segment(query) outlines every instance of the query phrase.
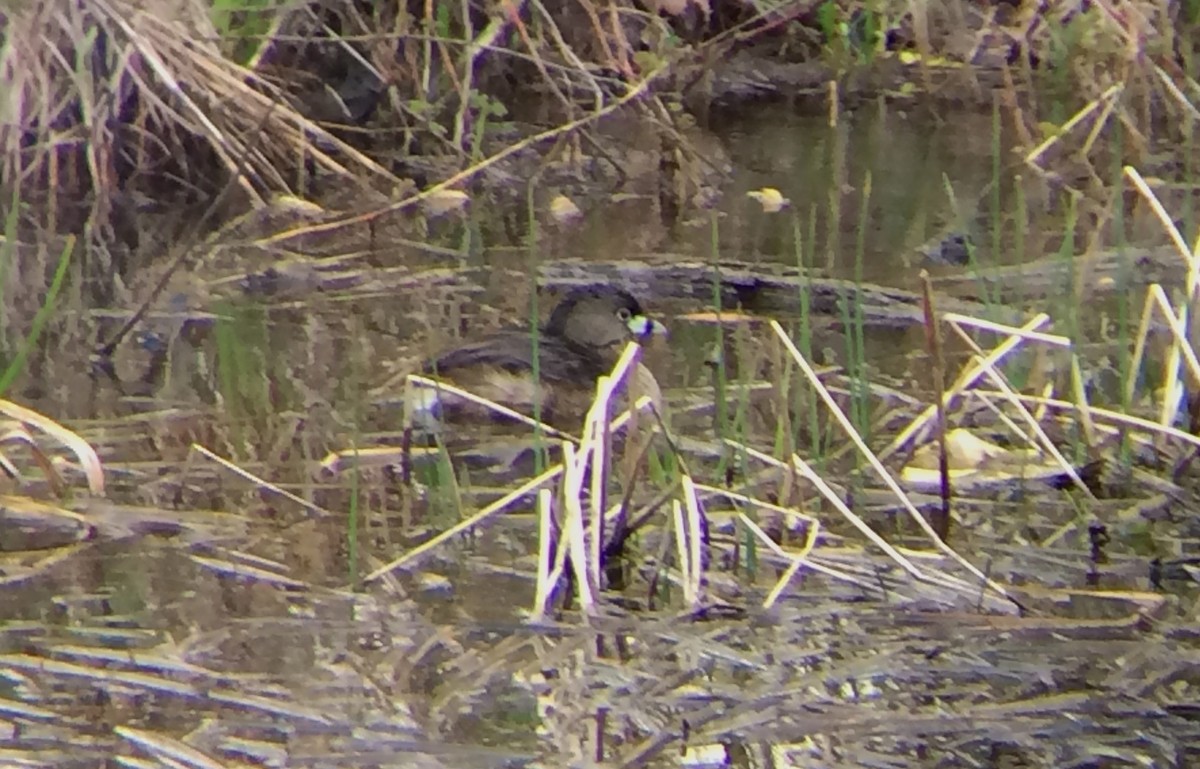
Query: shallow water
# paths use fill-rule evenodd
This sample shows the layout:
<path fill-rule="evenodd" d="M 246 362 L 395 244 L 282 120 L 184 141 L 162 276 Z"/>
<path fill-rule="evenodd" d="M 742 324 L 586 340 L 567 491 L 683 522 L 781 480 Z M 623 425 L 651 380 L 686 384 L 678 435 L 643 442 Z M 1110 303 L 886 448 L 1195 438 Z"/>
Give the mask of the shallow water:
<path fill-rule="evenodd" d="M 881 558 L 829 542 L 817 553 L 856 577 L 848 582 L 809 573 L 771 613 L 756 608 L 784 564 L 765 557 L 755 574 L 715 572 L 710 595 L 733 616 L 682 618 L 675 603 L 647 609 L 645 579 L 661 526 L 648 531 L 630 611 L 612 605 L 590 631 L 569 611 L 560 625 L 529 626 L 537 532 L 531 515 L 516 515 L 445 545 L 413 567 L 354 593 L 358 578 L 509 488 L 505 475 L 472 470 L 455 494 L 439 487 L 414 496 L 391 465 L 335 473 L 316 469 L 331 451 L 399 443 L 399 415 L 379 386 L 441 344 L 529 316 L 534 273 L 548 263 L 714 259 L 808 266 L 825 276 L 913 289 L 924 243 L 977 219 L 989 183 L 999 182 L 1002 223 L 1013 220 L 1018 183 L 1003 134 L 997 180 L 991 114 L 958 113 L 938 121 L 881 105 L 829 120 L 773 106 L 711 117 L 715 132 L 699 142 L 712 166 L 733 171 L 726 180 L 698 170 L 696 180 L 724 193 L 715 210 L 686 208 L 681 221 L 664 223 L 655 152 L 629 156 L 631 182 L 620 198 L 582 182 L 538 190 L 539 202 L 566 190 L 586 212 L 579 224 L 558 225 L 539 207 L 534 248 L 527 214 L 477 194 L 468 215 L 288 244 L 319 263 L 277 251 L 231 249 L 179 276 L 139 332 L 116 350 L 111 376 L 98 372 L 89 353 L 130 309 L 92 307 L 79 295 L 66 304 L 57 333 L 10 396 L 74 427 L 97 447 L 107 470 L 113 509 L 79 499 L 70 506 L 98 524 L 91 536 L 69 547 L 13 554 L 0 602 L 1 760 L 28 766 L 82 766 L 169 755 L 272 766 L 565 766 L 596 749 L 585 736 L 599 709 L 610 713 L 605 756 L 630 761 L 639 749 L 670 765 L 687 726 L 692 747 L 723 741 L 747 752 L 821 732 L 821 754 L 847 764 L 1012 750 L 1034 761 L 1079 759 L 1089 739 L 1112 739 L 1109 725 L 1133 719 L 1177 747 L 1195 730 L 1174 716 L 1153 723 L 1159 686 L 1151 673 L 1112 662 L 1142 641 L 1147 671 L 1172 669 L 1171 648 L 1192 644 L 1186 634 L 1145 636 L 1135 617 L 1172 614 L 1148 595 L 1118 604 L 1118 620 L 1082 627 L 1068 593 L 1023 597 L 1047 623 L 1018 621 L 1003 635 L 969 624 L 1014 608 L 969 590 L 914 583 Z M 1074 499 L 1038 486 L 963 505 L 957 544 L 980 556 L 996 576 L 1066 589 L 1095 576 L 1105 588 L 1144 587 L 1145 560 L 1126 549 L 1090 563 L 1087 539 L 1074 535 L 1034 566 L 1023 549 L 1078 516 Z M 707 301 L 642 297 L 673 334 L 645 353 L 667 392 L 675 429 L 699 446 L 693 470 L 722 468 L 750 488 L 777 489 L 742 457 L 712 457 L 715 326 L 678 316 L 712 307 Z M 729 330 L 724 351 L 733 436 L 768 449 L 780 439 L 778 402 L 752 385 L 781 377 L 762 321 Z M 897 391 L 871 405 L 871 423 L 895 430 L 887 410 L 914 411 L 902 397 L 926 391 L 928 368 L 920 327 L 866 327 L 865 377 Z M 818 363 L 850 363 L 843 317 L 783 317 L 789 327 L 810 326 Z M 1061 241 L 1062 210 L 1046 195 L 1021 240 L 1027 257 L 1041 256 Z M 916 537 L 914 526 L 859 484 L 848 492 L 889 536 Z M 197 442 L 323 511 L 260 489 L 188 451 Z M 1082 665 L 1081 700 L 1041 706 L 1061 665 Z M 945 684 L 974 727 L 946 723 L 944 708 L 918 692 Z M 1112 648 L 1080 663 L 1060 639 L 1088 632 Z M 1013 263 L 1012 230 L 993 240 L 985 231 L 978 258 Z M 744 193 L 769 185 L 790 199 L 790 208 L 770 215 Z M 1117 691 L 1136 698 L 1126 713 L 1089 709 L 1087 698 Z M 1063 711 L 1089 718 L 1069 740 L 1054 725 Z M 436 253 L 389 239 L 420 228 Z M 130 276 L 131 297 L 142 296 L 157 275 Z M 719 552 L 731 553 L 735 534 L 714 524 Z M 1010 720 L 979 708 L 994 701 L 1021 713 Z M 783 502 L 818 512 L 809 489 Z M 885 728 L 901 705 L 913 716 L 903 729 Z M 856 723 L 865 737 L 851 746 L 839 724 Z M 1118 537 L 1140 525 L 1113 519 Z M 839 482 L 854 462 L 834 459 Z M 943 619 L 960 611 L 971 623 Z"/>

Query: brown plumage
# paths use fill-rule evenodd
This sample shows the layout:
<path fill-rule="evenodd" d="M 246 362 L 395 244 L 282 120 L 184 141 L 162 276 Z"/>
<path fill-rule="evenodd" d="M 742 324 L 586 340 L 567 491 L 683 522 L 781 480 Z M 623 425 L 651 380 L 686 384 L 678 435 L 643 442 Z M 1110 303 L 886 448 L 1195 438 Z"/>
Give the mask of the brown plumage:
<path fill-rule="evenodd" d="M 443 352 L 426 363 L 422 373 L 524 413 L 532 414 L 535 401 L 540 402 L 543 417 L 549 419 L 582 413 L 594 395 L 596 378 L 610 371 L 627 341 L 640 341 L 665 330 L 661 324 L 646 317 L 639 302 L 627 292 L 610 286 L 596 285 L 574 289 L 561 300 L 538 335 L 537 362 L 539 377 L 535 387 L 533 337 L 529 330 L 506 329 Z M 419 423 L 464 412 L 478 416 L 483 410 L 445 392 L 422 389 L 408 401 L 412 421 Z M 643 369 L 637 374 L 642 382 L 650 373 Z"/>

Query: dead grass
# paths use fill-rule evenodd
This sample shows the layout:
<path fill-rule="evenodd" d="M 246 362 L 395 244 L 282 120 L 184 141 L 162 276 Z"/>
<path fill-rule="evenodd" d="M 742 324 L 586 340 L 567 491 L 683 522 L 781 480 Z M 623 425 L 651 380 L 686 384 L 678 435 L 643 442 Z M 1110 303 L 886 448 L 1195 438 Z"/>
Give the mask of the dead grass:
<path fill-rule="evenodd" d="M 1200 88 L 1168 50 L 1186 59 L 1190 37 L 1167 4 L 1144 2 L 1120 7 L 1055 2 L 1032 16 L 1003 4 L 884 3 L 867 11 L 849 3 L 820 18 L 811 4 L 664 2 L 654 14 L 625 2 L 602 8 L 591 3 L 534 2 L 487 18 L 383 4 L 368 15 L 352 3 L 251 10 L 242 27 L 225 15 L 218 30 L 202 0 L 145 4 L 122 0 L 37 0 L 9 12 L 0 63 L 6 96 L 0 128 L 0 208 L 17 201 L 42 232 L 88 232 L 91 242 L 126 243 L 147 210 L 181 200 L 204 201 L 229 184 L 241 193 L 211 222 L 284 193 L 312 197 L 318 181 L 391 193 L 399 183 L 396 167 L 415 154 L 451 156 L 451 169 L 437 175 L 460 185 L 507 153 L 484 147 L 489 123 L 505 120 L 520 91 L 511 82 L 533 82 L 554 108 L 556 128 L 534 134 L 522 145 L 558 152 L 566 143 L 621 165 L 588 130 L 593 121 L 626 104 L 661 129 L 671 152 L 695 154 L 678 130 L 670 89 L 696 90 L 710 66 L 721 81 L 723 60 L 750 47 L 766 69 L 798 55 L 809 61 L 832 56 L 837 64 L 817 76 L 822 85 L 841 79 L 837 51 L 849 52 L 865 62 L 916 54 L 897 79 L 922 81 L 929 88 L 997 90 L 1033 151 L 1031 158 L 1051 150 L 1058 136 L 1089 129 L 1084 154 L 1107 125 L 1120 122 L 1134 151 L 1146 151 L 1151 120 L 1197 115 L 1189 100 Z M 1041 143 L 1060 103 L 1039 92 L 1039 79 L 1069 88 L 1068 106 L 1089 105 Z M 367 126 L 354 124 L 353 99 L 377 100 L 380 117 Z M 880 35 L 862 41 L 850 34 L 864 25 Z M 840 82 L 842 98 L 854 83 Z"/>
<path fill-rule="evenodd" d="M 298 112 L 277 86 L 224 56 L 203 2 L 144 4 L 117 0 L 77 3 L 48 0 L 29 4 L 10 17 L 0 61 L 7 87 L 0 137 L 6 202 L 16 197 L 43 231 L 76 230 L 86 221 L 100 240 L 120 240 L 119 223 L 156 201 L 204 198 L 232 179 L 245 201 L 257 206 L 275 193 L 301 189 L 306 163 L 351 185 L 397 182 L 387 170 Z"/>
<path fill-rule="evenodd" d="M 197 447 L 196 460 L 221 469 L 197 485 L 198 469 L 156 459 L 133 476 L 139 487 L 214 486 L 234 476 L 264 505 L 242 515 L 108 505 L 102 499 L 50 506 L 26 486 L 3 499 L 5 522 L 53 532 L 59 546 L 5 567 L 7 583 L 50 577 L 95 540 L 171 531 L 194 545 L 116 571 L 152 572 L 160 583 L 186 565 L 187 584 L 161 604 L 186 619 L 168 635 L 152 628 L 161 606 L 149 600 L 140 626 L 118 639 L 107 602 L 88 629 L 79 596 L 54 594 L 75 612 L 69 630 L 42 622 L 9 625 L 3 664 L 12 674 L 22 733 L 12 755 L 38 763 L 47 744 L 148 755 L 166 764 L 210 765 L 197 746 L 217 755 L 245 756 L 254 735 L 259 750 L 318 754 L 348 763 L 379 760 L 378 744 L 414 746 L 414 733 L 444 750 L 445 734 L 473 735 L 473 721 L 496 711 L 494 683 L 515 688 L 519 673 L 547 673 L 537 694 L 558 699 L 536 717 L 548 766 L 596 755 L 619 767 L 715 743 L 760 751 L 793 746 L 840 766 L 966 756 L 980 763 L 1012 756 L 1039 766 L 1121 759 L 1133 764 L 1186 765 L 1196 730 L 1170 711 L 1190 714 L 1194 628 L 1172 630 L 1168 597 L 1135 589 L 1144 557 L 1119 538 L 1109 547 L 1093 527 L 1138 525 L 1144 501 L 1188 511 L 1195 485 L 1182 462 L 1196 453 L 1195 424 L 1184 430 L 1181 392 L 1200 386 L 1200 365 L 1189 332 L 1200 284 L 1200 239 L 1189 242 L 1143 175 L 1127 167 L 1123 175 L 1157 217 L 1188 277 L 1178 286 L 1151 286 L 1131 351 L 1121 405 L 1092 402 L 1079 373 L 1086 350 L 1042 314 L 1012 326 L 948 312 L 934 319 L 973 353 L 941 397 L 943 418 L 1041 458 L 1067 480 L 1069 492 L 1033 491 L 1034 516 L 1012 520 L 996 484 L 973 496 L 963 476 L 937 478 L 955 491 L 949 535 L 933 533 L 903 472 L 915 447 L 930 445 L 935 405 L 875 387 L 869 396 L 908 419 L 873 445 L 843 416 L 847 395 L 824 382 L 778 324 L 770 326 L 795 387 L 810 387 L 841 448 L 863 459 L 822 470 L 808 452 L 738 440 L 681 453 L 679 480 L 635 513 L 647 523 L 638 562 L 677 592 L 679 613 L 612 618 L 599 552 L 621 507 L 608 490 L 621 484 L 608 438 L 622 428 L 609 414 L 620 369 L 602 387 L 578 439 L 563 435 L 562 460 L 540 476 L 522 479 L 464 523 L 376 568 L 366 594 L 331 589 L 296 563 L 251 552 L 269 538 L 293 559 L 295 539 L 279 535 L 276 503 L 328 521 L 342 512 L 316 506 L 311 483 L 294 492 L 255 475 Z M 123 168 L 146 169 L 198 183 L 218 169 L 252 198 L 293 187 L 297 157 L 324 151 L 334 175 L 391 180 L 334 143 L 313 148 L 311 129 L 250 71 L 223 61 L 204 18 L 152 18 L 110 0 L 65 14 L 31 14 L 5 48 L 4 72 L 27 72 L 13 98 L 21 110 L 45 96 L 21 129 L 5 128 L 5 177 L 22 179 L 22 200 L 40 206 L 39 190 L 60 189 L 39 208 L 51 223 L 64 220 L 65 200 L 88 200 L 83 218 L 98 224 L 121 203 Z M 541 550 L 526 572 L 531 616 L 549 624 L 552 590 L 569 567 L 589 627 L 564 622 L 551 633 L 504 633 L 494 621 L 435 628 L 410 616 L 411 599 L 390 578 L 518 502 L 536 513 Z M 1038 174 L 1102 186 L 1101 205 L 1125 191 L 1103 174 L 1106 151 L 1096 140 L 1113 127 L 1140 130 L 1139 104 L 1162 89 L 1194 94 L 1195 83 L 1141 48 L 1152 30 L 1167 36 L 1158 6 L 1092 4 L 1093 45 L 1125 41 L 1091 66 L 1072 64 L 1090 102 L 1045 143 L 1035 136 L 1043 114 L 1035 104 L 1008 112 L 1029 134 L 1027 162 Z M 124 430 L 131 444 L 155 429 L 150 414 L 71 435 L 22 410 L 7 409 L 17 419 L 3 441 L 9 468 L 40 463 L 48 477 L 66 464 L 32 437 L 39 430 L 63 440 L 96 489 L 91 447 Z M 1069 434 L 1090 458 L 1120 459 L 1122 445 L 1150 447 L 1185 470 L 1154 485 L 1137 480 L 1113 515 L 1067 448 Z M 448 61 L 463 95 L 499 32 L 487 25 L 463 37 L 476 43 L 461 60 L 439 39 L 418 40 L 415 73 Z M 194 625 L 247 584 L 266 597 L 286 595 L 277 612 Z M 563 138 L 615 103 L 651 98 L 648 87 L 612 101 L 587 67 L 573 85 L 600 90 L 596 103 L 547 139 Z M 601 62 L 633 67 L 608 16 L 584 25 Z M 151 729 L 134 717 L 152 696 L 211 722 Z M 1057 2 L 1026 24 L 1022 39 L 1050 48 L 1069 5 Z M 73 709 L 100 690 L 115 693 L 112 727 L 101 735 Z M 745 612 L 753 601 L 773 608 L 760 622 L 689 623 L 728 602 Z M 745 476 L 708 477 L 706 459 L 729 448 L 747 461 Z M 397 276 L 367 268 L 353 278 L 380 294 L 411 286 Z M 1021 352 L 1054 372 L 1021 388 L 1010 379 Z M 759 525 L 764 512 L 782 515 L 802 533 L 792 544 Z M 77 51 L 97 50 L 103 38 L 105 69 L 76 67 Z M 402 724 L 409 698 L 421 706 L 424 733 Z M 742 573 L 752 537 L 766 571 Z M 1173 94 L 1157 105 L 1189 113 L 1192 98 Z M 451 108 L 453 131 L 468 134 L 467 111 Z M 996 471 L 992 452 L 970 470 L 982 477 Z M 424 662 L 437 684 L 413 694 Z M 1119 590 L 1085 583 L 1092 576 L 1121 578 Z M 565 41 L 555 49 L 566 60 L 586 47 Z M 354 451 L 326 468 L 361 467 Z M 531 66 L 557 72 L 545 48 Z M 162 39 L 192 29 L 195 44 Z M 1161 363 L 1161 391 L 1144 384 Z M 1169 351 L 1159 362 L 1146 353 L 1156 343 Z M 1161 555 L 1187 545 L 1163 538 Z M 575 92 L 561 84 L 564 110 Z M 95 759 L 64 748 L 77 763 Z"/>

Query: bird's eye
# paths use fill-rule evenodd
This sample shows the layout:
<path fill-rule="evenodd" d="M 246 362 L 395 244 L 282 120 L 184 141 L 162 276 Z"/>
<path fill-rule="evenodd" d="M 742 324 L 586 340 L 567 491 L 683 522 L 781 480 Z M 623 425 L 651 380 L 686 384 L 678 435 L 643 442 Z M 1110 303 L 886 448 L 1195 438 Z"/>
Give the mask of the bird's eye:
<path fill-rule="evenodd" d="M 618 309 L 616 314 L 618 319 L 624 322 L 629 320 L 632 316 L 632 311 L 628 308 L 622 307 Z"/>

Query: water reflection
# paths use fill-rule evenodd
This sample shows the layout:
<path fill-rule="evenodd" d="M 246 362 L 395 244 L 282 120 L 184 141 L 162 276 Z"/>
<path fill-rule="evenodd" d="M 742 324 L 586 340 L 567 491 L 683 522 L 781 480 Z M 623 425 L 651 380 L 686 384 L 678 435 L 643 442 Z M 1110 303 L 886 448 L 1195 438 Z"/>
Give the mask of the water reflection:
<path fill-rule="evenodd" d="M 1064 766 L 1090 749 L 1133 750 L 1121 735 L 1159 730 L 1146 756 L 1170 743 L 1198 745 L 1194 728 L 1155 709 L 1156 684 L 1128 656 L 1172 682 L 1181 659 L 1142 647 L 1134 612 L 1161 610 L 1150 599 L 1110 623 L 1080 628 L 1049 598 L 1040 609 L 1065 621 L 1058 627 L 1006 616 L 1001 634 L 979 617 L 1013 610 L 974 586 L 915 583 L 883 559 L 845 545 L 835 530 L 820 556 L 852 579 L 808 575 L 776 613 L 729 618 L 650 612 L 644 591 L 585 629 L 569 611 L 561 626 L 529 627 L 536 523 L 514 515 L 472 539 L 450 543 L 418 568 L 354 592 L 346 586 L 482 499 L 506 487 L 492 476 L 457 474 L 441 508 L 405 488 L 389 466 L 322 474 L 318 464 L 333 450 L 398 443 L 401 425 L 379 386 L 441 346 L 502 324 L 529 320 L 538 273 L 576 268 L 582 281 L 601 263 L 734 260 L 767 266 L 804 264 L 821 276 L 912 288 L 921 245 L 947 228 L 977 226 L 989 184 L 999 184 L 1002 239 L 980 238 L 981 257 L 1008 264 L 1016 219 L 1028 254 L 1044 253 L 1063 218 L 1049 207 L 1019 214 L 1012 177 L 995 178 L 996 141 L 991 114 L 963 113 L 941 123 L 880 104 L 842 115 L 839 124 L 779 107 L 722 116 L 679 196 L 690 201 L 726 165 L 734 170 L 715 209 L 684 208 L 680 221 L 663 222 L 658 143 L 631 154 L 629 188 L 578 197 L 584 220 L 561 228 L 516 206 L 489 206 L 485 195 L 464 219 L 382 221 L 332 238 L 309 237 L 263 246 L 248 232 L 174 283 L 102 377 L 87 356 L 130 309 L 76 306 L 17 397 L 76 425 L 102 452 L 116 504 L 150 506 L 162 525 L 104 526 L 60 554 L 37 556 L 0 597 L 0 699 L 6 756 L 30 766 L 138 765 L 139 755 L 184 765 L 248 762 L 270 766 L 562 766 L 600 754 L 630 766 L 651 755 L 666 766 L 684 744 L 723 743 L 759 756 L 762 746 L 819 735 L 823 765 L 903 764 L 933 755 L 988 757 L 1003 749 Z M 671 403 L 673 427 L 697 446 L 695 464 L 745 482 L 786 483 L 715 446 L 714 391 L 724 386 L 732 434 L 769 447 L 835 443 L 808 401 L 778 394 L 785 372 L 760 319 L 727 329 L 698 319 L 673 321 L 671 343 L 646 350 Z M 865 379 L 887 382 L 895 394 L 869 406 L 912 410 L 909 393 L 925 387 L 924 341 L 913 324 L 871 326 L 862 341 L 869 368 L 849 377 L 848 309 L 803 316 L 769 308 L 811 346 L 841 396 Z M 1005 524 L 1042 503 L 1020 493 L 960 512 L 979 527 L 964 535 L 993 555 L 993 574 L 1022 574 L 1022 553 L 999 547 L 1077 515 L 1069 503 L 1045 504 L 1029 527 Z M 763 554 L 753 574 L 714 572 L 711 591 L 730 608 L 755 607 L 786 562 Z M 302 498 L 304 506 L 195 457 L 190 444 L 200 443 Z M 1051 703 L 1056 668 L 1080 655 L 1079 638 L 1094 641 L 1085 684 Z M 712 307 L 711 294 L 691 291 L 645 297 L 654 315 L 670 318 Z M 912 535 L 893 509 L 859 486 L 850 491 L 891 535 Z M 1076 583 L 1085 565 L 1074 550 L 1044 567 L 1061 584 Z M 768 215 L 744 192 L 768 186 L 780 189 L 792 208 Z M 723 553 L 743 548 L 726 512 L 713 534 Z M 793 485 L 778 502 L 814 510 L 811 490 Z M 1086 707 L 1118 692 L 1135 700 L 1121 713 Z M 1122 588 L 1134 584 L 1131 557 L 1109 576 Z M 130 276 L 131 295 L 143 295 L 157 276 Z M 109 511 L 112 520 L 137 518 L 131 509 Z"/>

